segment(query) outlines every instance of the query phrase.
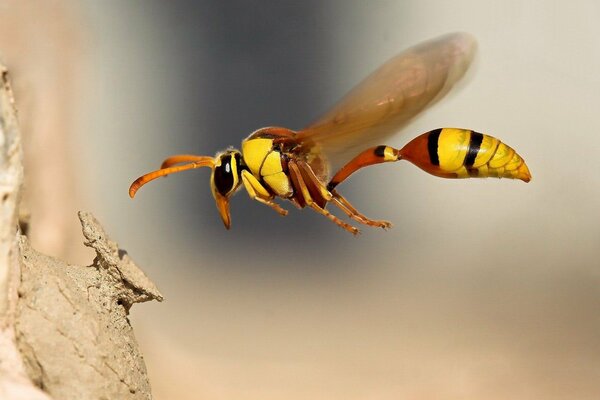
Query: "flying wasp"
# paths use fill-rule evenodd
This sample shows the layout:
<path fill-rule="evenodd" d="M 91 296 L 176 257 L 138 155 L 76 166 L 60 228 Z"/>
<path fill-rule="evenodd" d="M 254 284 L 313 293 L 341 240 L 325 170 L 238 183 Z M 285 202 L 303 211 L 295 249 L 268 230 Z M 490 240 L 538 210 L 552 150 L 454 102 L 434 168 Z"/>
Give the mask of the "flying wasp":
<path fill-rule="evenodd" d="M 444 178 L 494 177 L 516 179 L 529 183 L 531 176 L 526 163 L 513 149 L 494 137 L 466 129 L 446 128 L 436 129 L 418 136 L 401 149 L 383 145 L 370 147 L 371 143 L 379 141 L 395 133 L 420 112 L 440 99 L 467 71 L 476 50 L 476 42 L 472 36 L 464 33 L 453 33 L 422 43 L 403 52 L 385 63 L 352 90 L 332 109 L 305 129 L 296 131 L 280 127 L 267 127 L 256 130 L 243 141 L 241 151 L 231 148 L 214 156 L 176 155 L 165 159 L 160 169 L 141 176 L 130 185 L 129 194 L 132 199 L 141 186 L 159 177 L 201 167 L 211 167 L 210 187 L 225 228 L 232 226 L 229 208 L 230 197 L 243 185 L 251 199 L 270 207 L 284 217 L 288 212 L 275 202 L 276 198 L 286 199 L 299 208 L 309 207 L 351 233 L 356 234 L 360 231 L 328 211 L 325 206 L 332 203 L 354 221 L 368 226 L 386 228 L 391 226 L 390 222 L 368 219 L 337 191 L 336 187 L 359 169 L 379 163 L 407 160 L 429 173 Z M 330 176 L 331 160 L 343 158 L 344 155 L 357 155 Z"/>

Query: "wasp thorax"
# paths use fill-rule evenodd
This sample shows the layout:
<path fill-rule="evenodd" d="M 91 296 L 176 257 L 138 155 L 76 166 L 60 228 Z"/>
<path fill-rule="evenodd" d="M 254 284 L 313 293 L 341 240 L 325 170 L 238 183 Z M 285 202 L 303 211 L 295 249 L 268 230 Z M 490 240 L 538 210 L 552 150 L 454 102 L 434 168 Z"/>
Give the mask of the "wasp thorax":
<path fill-rule="evenodd" d="M 214 187 L 219 194 L 226 196 L 232 193 L 239 186 L 240 160 L 241 157 L 239 151 L 229 151 L 220 155 L 214 169 L 212 178 Z"/>

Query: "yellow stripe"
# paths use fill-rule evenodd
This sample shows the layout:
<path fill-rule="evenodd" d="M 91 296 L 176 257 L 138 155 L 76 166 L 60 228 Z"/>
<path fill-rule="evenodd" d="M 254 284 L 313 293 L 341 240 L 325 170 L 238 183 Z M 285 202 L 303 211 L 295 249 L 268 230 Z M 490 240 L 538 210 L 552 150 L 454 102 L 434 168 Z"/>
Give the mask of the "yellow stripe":
<path fill-rule="evenodd" d="M 438 143 L 438 150 L 439 164 L 441 169 L 447 171 L 455 171 L 462 167 L 469 148 L 469 146 L 471 131 L 467 130 L 450 128 L 443 128 L 439 136 Z"/>
<path fill-rule="evenodd" d="M 384 150 L 384 159 L 386 162 L 391 161 L 397 161 L 398 159 L 398 157 L 396 153 L 395 155 L 394 149 L 388 146 L 386 146 Z"/>
<path fill-rule="evenodd" d="M 231 187 L 235 188 L 239 185 L 239 181 L 238 168 L 237 161 L 235 157 L 235 153 L 231 153 L 231 160 L 230 164 L 232 169 L 232 174 L 234 178 L 233 186 Z"/>
<path fill-rule="evenodd" d="M 478 168 L 488 163 L 494 153 L 499 142 L 498 139 L 488 135 L 483 135 L 483 139 L 480 148 L 473 165 L 474 168 Z"/>
<path fill-rule="evenodd" d="M 500 143 L 497 148 L 496 152 L 492 158 L 489 162 L 490 168 L 497 168 L 503 166 L 509 162 L 512 158 L 515 153 L 513 149 L 507 146 L 503 143 Z"/>
<path fill-rule="evenodd" d="M 517 154 L 515 153 L 513 157 L 505 166 L 506 169 L 509 170 L 517 170 L 520 165 L 521 165 L 522 161 L 521 157 Z"/>

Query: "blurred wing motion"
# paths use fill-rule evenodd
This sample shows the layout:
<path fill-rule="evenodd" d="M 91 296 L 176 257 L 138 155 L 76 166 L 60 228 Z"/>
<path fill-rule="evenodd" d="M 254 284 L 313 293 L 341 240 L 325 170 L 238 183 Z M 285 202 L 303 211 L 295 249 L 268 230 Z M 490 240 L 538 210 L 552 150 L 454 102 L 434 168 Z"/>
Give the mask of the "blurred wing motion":
<path fill-rule="evenodd" d="M 297 139 L 308 144 L 317 144 L 327 156 L 338 156 L 364 149 L 365 145 L 374 144 L 386 137 L 395 133 L 420 112 L 446 94 L 455 83 L 463 77 L 473 59 L 476 48 L 476 41 L 471 35 L 464 33 L 452 33 L 420 44 L 407 50 L 388 61 L 347 94 L 337 105 L 311 125 L 298 133 Z"/>

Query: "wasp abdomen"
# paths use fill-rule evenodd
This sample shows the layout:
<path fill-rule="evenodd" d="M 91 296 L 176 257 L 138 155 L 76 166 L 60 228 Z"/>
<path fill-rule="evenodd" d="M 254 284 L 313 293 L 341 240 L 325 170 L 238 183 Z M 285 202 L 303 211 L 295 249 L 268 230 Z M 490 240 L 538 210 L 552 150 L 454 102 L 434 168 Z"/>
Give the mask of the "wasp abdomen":
<path fill-rule="evenodd" d="M 400 150 L 400 156 L 427 172 L 434 175 L 447 178 L 492 177 L 518 179 L 529 182 L 531 178 L 529 170 L 525 162 L 512 148 L 491 136 L 470 130 L 451 128 L 443 128 L 434 130 L 421 135 L 414 139 Z"/>

